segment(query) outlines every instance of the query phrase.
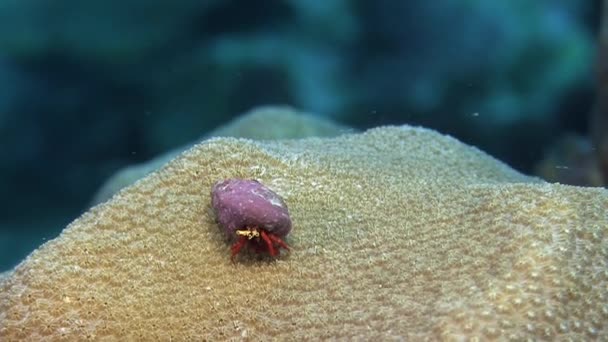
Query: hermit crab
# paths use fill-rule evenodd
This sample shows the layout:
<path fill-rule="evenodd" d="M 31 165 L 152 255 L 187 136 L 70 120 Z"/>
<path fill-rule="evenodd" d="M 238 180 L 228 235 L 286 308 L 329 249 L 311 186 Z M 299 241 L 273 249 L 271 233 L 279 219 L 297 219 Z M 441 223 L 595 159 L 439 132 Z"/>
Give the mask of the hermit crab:
<path fill-rule="evenodd" d="M 257 253 L 267 253 L 274 257 L 279 255 L 280 247 L 289 251 L 289 246 L 282 240 L 291 230 L 292 225 L 287 206 L 280 196 L 261 183 L 255 180 L 239 179 L 234 178 L 217 182 L 213 185 L 211 193 L 212 201 L 212 206 L 218 222 L 226 237 L 234 242 L 231 248 L 231 259 L 234 261 L 236 255 L 247 245 Z"/>

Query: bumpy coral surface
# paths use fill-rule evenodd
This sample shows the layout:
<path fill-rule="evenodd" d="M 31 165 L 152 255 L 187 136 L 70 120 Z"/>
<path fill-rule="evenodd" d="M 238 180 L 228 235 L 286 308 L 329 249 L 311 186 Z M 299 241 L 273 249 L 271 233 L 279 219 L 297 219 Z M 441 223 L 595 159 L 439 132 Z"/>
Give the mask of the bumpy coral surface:
<path fill-rule="evenodd" d="M 217 128 L 203 138 L 218 137 L 235 137 L 259 140 L 292 139 L 317 136 L 322 137 L 330 137 L 355 131 L 354 129 L 338 124 L 321 117 L 286 106 L 262 106 L 249 111 L 230 122 Z M 157 169 L 175 157 L 190 146 L 185 146 L 166 153 L 150 161 L 136 165 L 132 165 L 120 170 L 105 183 L 95 196 L 93 202 L 97 204 L 109 199 L 112 195 L 122 188 L 132 184 L 137 180 Z"/>
<path fill-rule="evenodd" d="M 70 339 L 169 340 L 281 339 L 288 340 L 339 338 L 347 340 L 440 339 L 467 337 L 506 339 L 608 338 L 608 195 L 605 190 L 548 184 L 522 175 L 477 150 L 429 130 L 405 127 L 375 129 L 362 134 L 265 143 L 221 137 L 204 142 L 77 219 L 57 238 L 40 247 L 0 283 L 0 340 Z M 288 256 L 273 261 L 250 258 L 235 264 L 225 257 L 229 249 L 213 218 L 209 189 L 220 178 L 258 179 L 278 193 L 288 204 L 294 228 L 287 241 L 293 249 Z"/>

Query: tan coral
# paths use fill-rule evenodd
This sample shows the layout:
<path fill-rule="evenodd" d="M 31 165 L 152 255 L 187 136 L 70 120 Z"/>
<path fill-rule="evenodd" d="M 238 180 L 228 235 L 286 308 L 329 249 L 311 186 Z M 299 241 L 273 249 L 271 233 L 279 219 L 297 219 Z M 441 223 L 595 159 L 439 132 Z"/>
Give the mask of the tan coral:
<path fill-rule="evenodd" d="M 217 128 L 202 138 L 206 139 L 212 137 L 232 137 L 247 138 L 257 140 L 286 139 L 292 139 L 316 136 L 321 137 L 330 137 L 355 131 L 355 130 L 328 120 L 322 117 L 296 110 L 290 106 L 276 106 L 259 107 L 249 111 L 224 125 Z M 93 204 L 97 204 L 107 200 L 118 191 L 160 167 L 175 157 L 190 146 L 184 146 L 165 153 L 147 162 L 128 166 L 118 171 L 106 181 L 94 197 Z"/>
<path fill-rule="evenodd" d="M 475 149 L 423 128 L 380 128 L 358 135 L 265 143 L 227 138 L 207 140 L 72 223 L 62 234 L 30 255 L 0 286 L 0 340 L 72 339 L 213 340 L 240 339 L 261 340 L 343 339 L 347 340 L 436 339 L 452 340 L 467 337 L 506 339 L 608 338 L 608 213 L 608 198 L 606 190 L 553 185 L 523 176 Z M 294 250 L 275 261 L 249 256 L 231 264 L 229 248 L 210 213 L 210 186 L 217 180 L 230 177 L 257 178 L 280 194 L 288 203 L 295 228 L 287 240 Z"/>

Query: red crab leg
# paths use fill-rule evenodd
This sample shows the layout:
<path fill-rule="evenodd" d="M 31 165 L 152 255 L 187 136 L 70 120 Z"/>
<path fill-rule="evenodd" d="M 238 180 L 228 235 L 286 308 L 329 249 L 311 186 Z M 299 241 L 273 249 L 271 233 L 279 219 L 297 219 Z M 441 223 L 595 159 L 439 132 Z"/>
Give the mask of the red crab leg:
<path fill-rule="evenodd" d="M 232 245 L 231 250 L 232 254 L 231 259 L 233 262 L 235 257 L 246 244 L 248 240 L 246 236 L 242 236 Z"/>
<path fill-rule="evenodd" d="M 277 255 L 277 251 L 275 249 L 271 240 L 265 230 L 261 229 L 260 231 L 260 235 L 267 245 L 269 252 L 271 256 L 275 256 Z"/>
<path fill-rule="evenodd" d="M 269 233 L 268 234 L 269 238 L 281 247 L 287 250 L 289 250 L 290 249 L 288 245 L 281 239 L 277 236 L 273 234 Z"/>

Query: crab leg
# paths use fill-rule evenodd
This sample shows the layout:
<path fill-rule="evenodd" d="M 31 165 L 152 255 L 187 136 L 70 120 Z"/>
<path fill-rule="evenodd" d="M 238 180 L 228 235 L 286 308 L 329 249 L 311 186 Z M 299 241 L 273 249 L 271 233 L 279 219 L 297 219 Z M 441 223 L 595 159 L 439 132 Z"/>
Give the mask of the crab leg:
<path fill-rule="evenodd" d="M 260 231 L 260 235 L 267 245 L 269 252 L 272 255 L 270 256 L 275 256 L 277 255 L 277 251 L 275 249 L 271 240 L 271 238 L 269 238 L 269 235 L 265 230 L 261 229 Z"/>
<path fill-rule="evenodd" d="M 236 242 L 232 245 L 231 249 L 232 255 L 231 254 L 231 259 L 233 262 L 235 257 L 239 252 L 246 244 L 248 240 L 249 239 L 245 236 L 240 236 Z"/>
<path fill-rule="evenodd" d="M 270 239 L 281 247 L 287 250 L 289 250 L 290 249 L 288 245 L 281 239 L 277 236 L 271 233 L 268 233 L 268 235 Z"/>

